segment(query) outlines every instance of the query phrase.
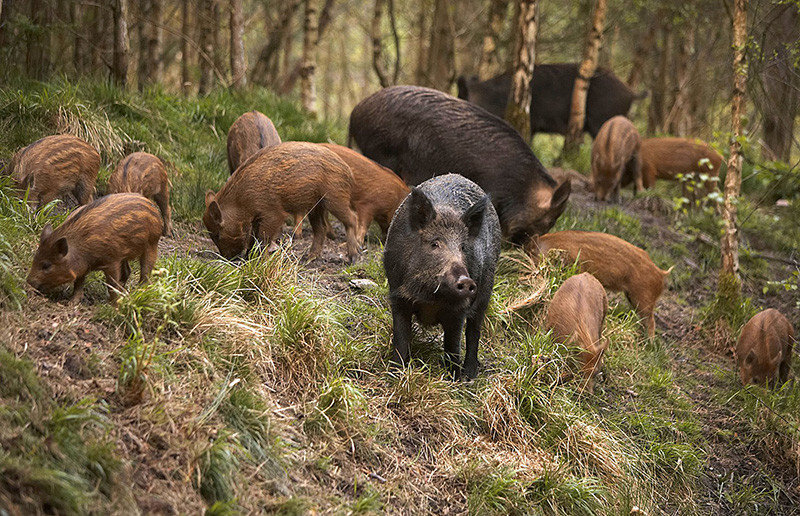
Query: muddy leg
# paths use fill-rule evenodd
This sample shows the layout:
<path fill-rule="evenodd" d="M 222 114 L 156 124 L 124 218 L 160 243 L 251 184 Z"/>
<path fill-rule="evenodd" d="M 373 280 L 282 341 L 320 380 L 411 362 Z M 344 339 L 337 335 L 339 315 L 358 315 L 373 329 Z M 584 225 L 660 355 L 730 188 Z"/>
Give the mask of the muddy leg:
<path fill-rule="evenodd" d="M 339 200 L 334 200 L 328 203 L 328 210 L 344 225 L 346 230 L 347 254 L 351 263 L 355 262 L 359 253 L 359 247 L 357 237 L 358 217 L 356 213 L 349 204 L 349 201 Z"/>
<path fill-rule="evenodd" d="M 158 255 L 157 241 L 145 249 L 145 251 L 140 258 L 140 279 L 139 284 L 145 283 L 151 272 L 157 259 Z"/>
<path fill-rule="evenodd" d="M 171 209 L 169 203 L 169 194 L 166 192 L 162 192 L 153 197 L 161 213 L 163 224 L 164 224 L 162 234 L 165 236 L 172 236 L 172 232 Z"/>
<path fill-rule="evenodd" d="M 73 292 L 69 300 L 69 305 L 73 306 L 78 305 L 81 301 L 83 296 L 85 280 L 85 275 L 80 277 L 76 278 L 73 288 Z"/>

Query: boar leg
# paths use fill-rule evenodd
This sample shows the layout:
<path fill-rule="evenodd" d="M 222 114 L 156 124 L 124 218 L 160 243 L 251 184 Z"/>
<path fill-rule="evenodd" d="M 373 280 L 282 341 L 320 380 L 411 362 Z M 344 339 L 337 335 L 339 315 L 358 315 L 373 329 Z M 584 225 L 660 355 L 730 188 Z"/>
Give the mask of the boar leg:
<path fill-rule="evenodd" d="M 356 236 L 358 224 L 358 216 L 351 206 L 349 199 L 342 196 L 338 197 L 326 198 L 325 202 L 327 210 L 331 212 L 344 226 L 346 231 L 347 254 L 351 263 L 355 262 L 359 253 L 359 247 Z"/>
<path fill-rule="evenodd" d="M 76 184 L 72 192 L 79 206 L 86 204 L 92 201 L 93 193 L 86 179 L 80 178 Z"/>
<path fill-rule="evenodd" d="M 73 293 L 69 300 L 69 304 L 73 306 L 78 305 L 81 301 L 83 297 L 85 279 L 85 275 L 76 278 L 74 282 Z"/>
<path fill-rule="evenodd" d="M 779 367 L 779 376 L 778 374 L 779 383 L 782 384 L 786 382 L 788 378 L 790 371 L 790 365 L 791 349 L 789 354 L 784 358 Z"/>
<path fill-rule="evenodd" d="M 171 209 L 169 205 L 169 196 L 167 192 L 161 192 L 154 196 L 154 200 L 159 208 L 162 217 L 163 227 L 162 236 L 172 236 Z"/>
<path fill-rule="evenodd" d="M 120 281 L 122 285 L 126 284 L 131 272 L 130 266 L 127 260 L 123 260 L 120 264 Z"/>
<path fill-rule="evenodd" d="M 407 365 L 410 360 L 410 346 L 412 339 L 412 315 L 413 313 L 412 304 L 402 299 L 392 299 L 391 303 L 393 326 L 393 352 L 390 360 L 392 364 L 399 365 Z"/>
<path fill-rule="evenodd" d="M 109 296 L 109 302 L 113 305 L 115 305 L 118 299 L 120 292 L 123 292 L 124 287 L 120 282 L 120 276 L 121 268 L 119 264 L 115 264 L 104 269 L 103 270 L 106 280 Z"/>
<path fill-rule="evenodd" d="M 313 239 L 307 258 L 309 261 L 319 258 L 323 247 L 326 234 L 325 210 L 321 205 L 317 205 L 309 212 L 308 216 L 312 227 Z"/>
<path fill-rule="evenodd" d="M 479 363 L 478 358 L 478 348 L 485 307 L 471 318 L 467 318 L 466 325 L 466 345 L 465 358 L 462 373 L 467 379 L 471 379 L 476 376 Z"/>
<path fill-rule="evenodd" d="M 643 326 L 645 327 L 649 338 L 653 338 L 655 325 L 654 316 L 655 300 L 643 299 L 633 296 L 629 293 L 626 293 L 626 297 L 637 313 Z"/>
<path fill-rule="evenodd" d="M 150 246 L 148 246 L 140 258 L 140 279 L 139 283 L 142 284 L 146 281 L 154 266 L 157 259 L 158 253 L 157 242 Z"/>
<path fill-rule="evenodd" d="M 453 380 L 457 380 L 460 374 L 461 366 L 461 337 L 464 325 L 464 318 L 459 315 L 451 315 L 447 318 L 447 322 L 442 324 L 444 331 L 443 345 L 445 353 L 444 359 L 446 367 L 452 375 Z"/>
<path fill-rule="evenodd" d="M 294 219 L 294 225 L 293 232 L 294 238 L 300 239 L 303 233 L 302 222 L 303 224 L 304 215 L 300 214 L 295 214 Z"/>

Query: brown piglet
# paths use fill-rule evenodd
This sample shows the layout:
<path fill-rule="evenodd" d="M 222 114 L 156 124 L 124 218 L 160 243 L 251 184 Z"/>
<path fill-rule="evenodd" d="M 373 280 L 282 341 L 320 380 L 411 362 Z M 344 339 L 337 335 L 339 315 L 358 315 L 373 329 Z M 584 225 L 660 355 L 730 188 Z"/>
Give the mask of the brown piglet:
<path fill-rule="evenodd" d="M 61 199 L 69 205 L 83 205 L 89 203 L 93 198 L 96 180 L 100 165 L 100 155 L 93 147 L 80 138 L 70 135 L 55 135 L 43 138 L 19 150 L 13 158 L 11 167 L 15 181 L 23 192 L 29 189 L 28 202 L 37 209 L 56 199 Z"/>
<path fill-rule="evenodd" d="M 357 241 L 362 245 L 372 220 L 378 223 L 384 235 L 386 234 L 392 219 L 398 207 L 409 193 L 410 189 L 400 178 L 389 169 L 349 148 L 334 144 L 320 144 L 337 154 L 350 168 L 354 177 L 353 203 L 358 216 Z"/>
<path fill-rule="evenodd" d="M 671 269 L 665 271 L 656 266 L 645 251 L 615 236 L 599 232 L 577 231 L 563 231 L 543 235 L 533 240 L 526 250 L 536 259 L 551 249 L 560 249 L 566 251 L 566 260 L 573 264 L 577 259 L 581 271 L 591 273 L 607 290 L 624 292 L 628 300 L 641 318 L 649 337 L 653 337 L 655 328 L 654 313 L 655 305 L 664 288 L 666 279 Z"/>
<path fill-rule="evenodd" d="M 227 138 L 227 149 L 229 169 L 231 174 L 249 158 L 261 149 L 270 147 L 281 143 L 281 139 L 272 121 L 265 115 L 259 111 L 253 110 L 242 115 L 231 125 Z"/>
<path fill-rule="evenodd" d="M 359 254 L 356 236 L 358 217 L 353 207 L 354 178 L 350 168 L 333 152 L 317 144 L 300 142 L 285 142 L 278 145 L 260 150 L 236 171 L 217 194 L 206 192 L 206 208 L 203 221 L 220 253 L 224 258 L 234 258 L 248 249 L 256 238 L 273 250 L 276 239 L 286 218 L 308 215 L 315 236 L 307 258 L 312 259 L 320 255 L 325 237 L 325 215 L 328 211 L 344 224 L 347 235 L 347 255 L 353 262 Z"/>
<path fill-rule="evenodd" d="M 546 325 L 553 333 L 555 340 L 565 344 L 571 343 L 583 348 L 580 355 L 581 369 L 586 379 L 586 387 L 593 393 L 594 377 L 602 365 L 602 358 L 608 344 L 602 337 L 603 324 L 608 308 L 606 292 L 598 280 L 588 272 L 569 277 L 556 292 L 547 310 Z"/>
<path fill-rule="evenodd" d="M 592 186 L 597 200 L 602 201 L 609 199 L 616 202 L 621 188 L 633 182 L 635 194 L 643 190 L 640 158 L 639 154 L 641 142 L 641 137 L 632 122 L 623 116 L 616 116 L 603 123 L 592 145 L 591 160 L 591 174 Z"/>
<path fill-rule="evenodd" d="M 145 152 L 136 152 L 125 157 L 117 166 L 109 180 L 108 194 L 129 192 L 138 193 L 151 200 L 158 206 L 164 223 L 163 235 L 172 235 L 171 212 L 169 203 L 170 193 L 170 186 L 166 168 L 160 158 Z"/>
<path fill-rule="evenodd" d="M 131 271 L 128 261 L 138 258 L 140 263 L 140 284 L 146 280 L 156 261 L 158 252 L 157 246 L 163 227 L 160 214 L 156 205 L 138 193 L 122 193 L 105 196 L 72 212 L 62 224 L 54 229 L 48 223 L 41 235 L 39 245 L 26 280 L 35 290 L 49 291 L 70 283 L 75 283 L 71 302 L 76 303 L 81 301 L 85 277 L 90 271 L 97 270 L 104 272 L 111 302 L 116 302 L 118 292 L 123 290 Z"/>
<path fill-rule="evenodd" d="M 742 385 L 772 383 L 776 378 L 781 383 L 785 382 L 788 378 L 791 362 L 794 337 L 794 331 L 790 323 L 782 313 L 774 309 L 765 309 L 754 316 L 743 326 L 736 350 L 736 357 Z"/>
<path fill-rule="evenodd" d="M 718 177 L 723 159 L 721 155 L 708 144 L 700 140 L 683 138 L 668 137 L 643 139 L 641 147 L 642 173 L 645 188 L 651 188 L 655 183 L 656 179 L 675 180 L 679 174 L 692 173 L 708 174 L 712 178 Z M 715 182 L 710 180 L 706 185 L 706 191 L 713 191 L 716 187 Z"/>

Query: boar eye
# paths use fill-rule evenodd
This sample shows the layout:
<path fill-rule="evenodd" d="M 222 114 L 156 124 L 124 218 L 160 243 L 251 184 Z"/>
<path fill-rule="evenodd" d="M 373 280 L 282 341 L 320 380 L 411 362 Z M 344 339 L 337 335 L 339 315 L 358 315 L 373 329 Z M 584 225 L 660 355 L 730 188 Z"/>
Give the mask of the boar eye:
<path fill-rule="evenodd" d="M 432 240 L 430 244 L 432 248 L 439 248 L 440 246 L 440 244 L 438 240 Z"/>
<path fill-rule="evenodd" d="M 46 271 L 50 269 L 51 267 L 51 263 L 47 262 L 43 262 L 41 265 L 41 269 L 44 271 Z"/>

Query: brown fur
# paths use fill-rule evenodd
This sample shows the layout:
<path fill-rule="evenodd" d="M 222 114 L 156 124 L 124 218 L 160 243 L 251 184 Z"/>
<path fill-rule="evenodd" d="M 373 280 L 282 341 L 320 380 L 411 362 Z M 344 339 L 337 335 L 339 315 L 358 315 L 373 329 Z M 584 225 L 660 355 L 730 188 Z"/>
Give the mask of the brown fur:
<path fill-rule="evenodd" d="M 78 206 L 91 202 L 100 165 L 100 154 L 84 140 L 71 135 L 55 135 L 43 138 L 19 150 L 13 158 L 12 167 L 14 178 L 23 192 L 30 189 L 28 201 L 36 209 L 56 199 L 61 199 L 71 205 L 73 200 Z"/>
<path fill-rule="evenodd" d="M 281 143 L 281 139 L 271 120 L 259 111 L 253 110 L 242 115 L 233 123 L 229 130 L 227 138 L 227 148 L 229 169 L 231 174 L 249 158 L 261 149 L 270 147 Z"/>
<path fill-rule="evenodd" d="M 591 393 L 593 389 L 594 377 L 602 366 L 602 358 L 607 346 L 607 341 L 601 337 L 604 321 L 608 308 L 608 303 L 606 293 L 599 281 L 587 272 L 568 278 L 556 292 L 548 308 L 546 319 L 547 328 L 552 330 L 556 341 L 563 343 L 574 343 L 583 349 L 580 355 L 581 369 L 586 379 L 586 386 Z"/>
<path fill-rule="evenodd" d="M 171 212 L 169 203 L 170 191 L 170 185 L 166 169 L 163 163 L 157 156 L 144 152 L 137 152 L 129 155 L 120 161 L 109 180 L 108 190 L 109 194 L 126 192 L 139 193 L 154 202 L 159 208 L 164 224 L 163 235 L 172 235 Z"/>
<path fill-rule="evenodd" d="M 105 273 L 111 302 L 116 302 L 117 292 L 123 289 L 130 273 L 129 260 L 138 258 L 141 266 L 140 284 L 146 280 L 156 261 L 158 252 L 157 246 L 162 230 L 162 221 L 157 206 L 139 194 L 131 193 L 122 193 L 105 196 L 71 213 L 63 223 L 54 230 L 49 224 L 43 231 L 27 280 L 35 289 L 48 291 L 69 283 L 74 283 L 73 303 L 81 300 L 85 276 L 91 271 L 99 270 Z"/>
<path fill-rule="evenodd" d="M 602 125 L 592 145 L 591 162 L 591 168 L 592 186 L 597 200 L 606 201 L 610 196 L 615 202 L 619 196 L 620 189 L 633 181 L 636 194 L 643 189 L 643 185 L 639 153 L 641 144 L 641 137 L 632 122 L 623 116 L 615 116 Z"/>
<path fill-rule="evenodd" d="M 369 226 L 373 220 L 378 223 L 385 236 L 395 212 L 410 191 L 409 187 L 392 171 L 355 151 L 343 146 L 332 144 L 320 144 L 324 147 L 334 152 L 350 167 L 354 178 L 353 203 L 358 216 L 358 223 L 357 238 L 359 243 L 363 244 Z"/>
<path fill-rule="evenodd" d="M 607 290 L 624 292 L 645 325 L 648 336 L 653 337 L 655 328 L 654 315 L 655 305 L 664 288 L 665 280 L 671 269 L 666 271 L 662 270 L 655 265 L 645 251 L 615 236 L 597 232 L 575 231 L 563 231 L 543 235 L 533 242 L 527 249 L 535 258 L 551 249 L 561 249 L 566 251 L 567 255 L 566 259 L 571 263 L 578 259 L 581 271 L 591 273 Z"/>
<path fill-rule="evenodd" d="M 791 362 L 794 337 L 794 331 L 790 323 L 784 315 L 775 309 L 767 309 L 760 312 L 750 319 L 743 327 L 736 349 L 736 357 L 739 368 L 741 381 L 744 386 L 750 383 L 759 384 L 771 383 L 777 378 L 780 383 L 785 382 L 788 378 Z"/>
<path fill-rule="evenodd" d="M 308 214 L 315 237 L 309 252 L 309 258 L 317 258 L 321 252 L 325 237 L 325 212 L 329 211 L 344 224 L 347 234 L 348 255 L 352 262 L 358 255 L 356 236 L 358 218 L 353 206 L 352 194 L 354 187 L 353 175 L 349 167 L 333 152 L 316 144 L 300 142 L 286 142 L 260 151 L 240 167 L 217 194 L 210 191 L 206 193 L 206 209 L 203 220 L 221 254 L 227 258 L 233 258 L 248 249 L 254 236 L 272 249 L 286 217 Z"/>
<path fill-rule="evenodd" d="M 650 138 L 642 141 L 641 149 L 642 175 L 645 187 L 649 188 L 654 185 L 656 179 L 676 180 L 678 174 L 687 173 L 704 173 L 714 177 L 718 177 L 723 159 L 721 155 L 706 143 L 699 140 L 682 138 Z M 709 182 L 705 189 L 712 191 L 715 187 L 715 182 Z M 708 159 L 709 163 L 699 164 L 702 159 Z"/>

